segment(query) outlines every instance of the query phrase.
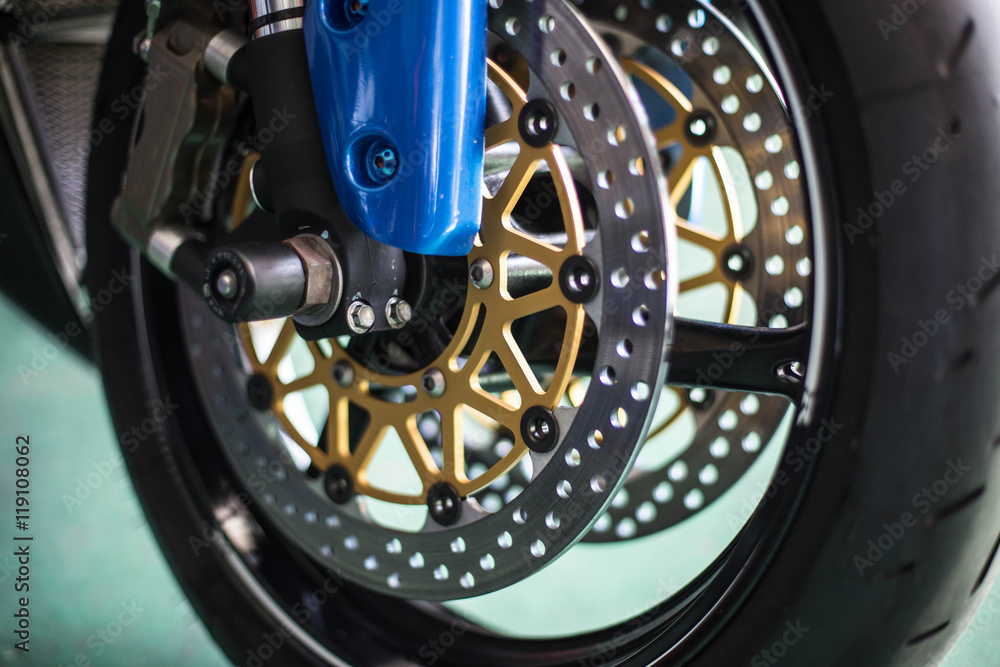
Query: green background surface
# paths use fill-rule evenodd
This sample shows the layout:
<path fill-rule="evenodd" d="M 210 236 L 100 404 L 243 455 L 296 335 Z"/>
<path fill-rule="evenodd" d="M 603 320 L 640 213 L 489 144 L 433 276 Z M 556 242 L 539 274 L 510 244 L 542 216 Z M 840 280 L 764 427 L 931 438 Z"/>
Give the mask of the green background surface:
<path fill-rule="evenodd" d="M 68 349 L 57 354 L 39 374 L 23 378 L 18 366 L 30 366 L 33 355 L 48 341 L 45 333 L 0 297 L 0 510 L 0 664 L 131 666 L 181 664 L 196 667 L 228 664 L 178 587 L 154 541 L 120 459 L 98 372 Z M 31 436 L 31 536 L 31 654 L 14 651 L 12 570 L 14 438 L 24 433 Z M 972 623 L 943 664 L 947 667 L 994 667 L 1000 664 L 1000 587 L 995 585 Z M 642 564 L 615 569 L 623 579 L 608 583 L 656 596 L 662 594 L 641 577 Z M 559 561 L 551 577 L 589 577 L 585 550 Z M 498 606 L 518 610 L 518 597 L 498 597 Z M 735 508 L 746 493 L 734 488 Z M 725 512 L 725 499 L 708 510 Z M 116 637 L 120 618 L 130 621 Z M 693 535 L 678 534 L 678 539 L 692 543 Z M 476 603 L 470 603 L 467 610 L 476 615 Z M 579 610 L 581 601 L 574 600 L 570 606 Z M 713 536 L 707 535 L 704 544 L 713 543 Z M 783 662 L 794 665 L 792 654 Z"/>

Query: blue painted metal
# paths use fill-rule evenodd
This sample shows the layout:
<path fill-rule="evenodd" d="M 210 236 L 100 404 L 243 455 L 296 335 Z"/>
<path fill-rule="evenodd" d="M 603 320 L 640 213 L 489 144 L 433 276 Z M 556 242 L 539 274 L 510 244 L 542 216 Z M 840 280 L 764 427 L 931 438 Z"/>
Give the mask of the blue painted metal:
<path fill-rule="evenodd" d="M 420 254 L 467 255 L 480 226 L 486 93 L 486 45 L 487 1 L 475 0 L 312 0 L 307 6 L 303 25 L 312 82 L 330 168 L 339 197 L 349 217 L 366 233 L 384 243 Z"/>

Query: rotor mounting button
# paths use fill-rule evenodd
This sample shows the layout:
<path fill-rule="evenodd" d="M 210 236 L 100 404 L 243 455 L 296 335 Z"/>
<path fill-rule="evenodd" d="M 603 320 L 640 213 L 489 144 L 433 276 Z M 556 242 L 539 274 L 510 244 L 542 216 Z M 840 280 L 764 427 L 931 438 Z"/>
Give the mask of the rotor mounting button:
<path fill-rule="evenodd" d="M 569 301 L 579 304 L 586 303 L 592 300 L 597 294 L 600 284 L 597 267 L 590 258 L 580 255 L 574 255 L 567 259 L 562 265 L 559 272 L 560 287 L 564 295 Z"/>
<path fill-rule="evenodd" d="M 694 147 L 703 147 L 712 143 L 716 137 L 718 130 L 718 122 L 714 115 L 709 111 L 705 110 L 694 110 L 687 118 L 684 125 L 684 131 L 687 139 Z"/>
<path fill-rule="evenodd" d="M 255 409 L 263 411 L 270 408 L 273 400 L 273 389 L 268 379 L 264 376 L 260 374 L 254 374 L 249 379 L 247 385 L 247 395 L 251 404 Z"/>
<path fill-rule="evenodd" d="M 337 384 L 342 387 L 348 387 L 353 383 L 355 375 L 354 368 L 349 362 L 344 361 L 340 361 L 333 365 L 332 373 L 332 377 Z"/>
<path fill-rule="evenodd" d="M 435 368 L 431 368 L 424 373 L 421 384 L 424 390 L 432 397 L 436 398 L 443 395 L 446 387 L 446 381 L 443 373 L 439 370 Z"/>
<path fill-rule="evenodd" d="M 546 453 L 552 450 L 558 441 L 559 433 L 558 424 L 552 412 L 540 406 L 532 406 L 525 411 L 521 421 L 521 432 L 522 438 L 529 449 L 538 453 Z"/>
<path fill-rule="evenodd" d="M 375 313 L 373 308 L 368 304 L 359 300 L 351 303 L 348 307 L 347 314 L 348 326 L 355 334 L 364 334 L 371 330 L 375 322 Z"/>
<path fill-rule="evenodd" d="M 438 482 L 432 486 L 428 493 L 427 500 L 430 515 L 434 521 L 443 526 L 452 526 L 459 520 L 462 510 L 462 500 L 456 489 L 446 482 Z"/>
<path fill-rule="evenodd" d="M 469 273 L 470 282 L 475 288 L 480 290 L 488 288 L 492 283 L 494 279 L 494 271 L 492 266 L 489 261 L 483 258 L 479 258 L 472 262 L 470 266 Z"/>
<path fill-rule="evenodd" d="M 521 111 L 518 119 L 521 138 L 529 147 L 540 148 L 547 146 L 554 138 L 558 129 L 558 115 L 554 106 L 547 100 L 539 98 L 527 102 Z"/>
<path fill-rule="evenodd" d="M 745 246 L 741 244 L 733 244 L 724 250 L 722 256 L 721 268 L 728 278 L 739 281 L 747 278 L 753 273 L 754 265 L 754 257 L 751 251 Z"/>
<path fill-rule="evenodd" d="M 326 472 L 324 476 L 324 489 L 329 497 L 334 503 L 343 504 L 349 501 L 354 495 L 352 478 L 348 470 L 340 465 L 333 465 Z"/>
<path fill-rule="evenodd" d="M 715 391 L 701 387 L 695 387 L 688 390 L 688 399 L 695 410 L 706 410 L 714 403 L 715 397 Z"/>

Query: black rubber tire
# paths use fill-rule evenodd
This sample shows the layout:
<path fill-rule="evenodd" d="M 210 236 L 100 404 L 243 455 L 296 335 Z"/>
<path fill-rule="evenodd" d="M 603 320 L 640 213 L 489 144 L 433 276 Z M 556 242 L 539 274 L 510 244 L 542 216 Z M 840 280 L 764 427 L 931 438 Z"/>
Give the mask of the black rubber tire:
<path fill-rule="evenodd" d="M 768 566 L 758 578 L 734 585 L 726 601 L 672 649 L 665 635 L 637 652 L 604 650 L 606 664 L 770 665 L 781 659 L 792 665 L 923 666 L 948 650 L 997 574 L 991 566 L 1000 533 L 999 388 L 994 369 L 1000 366 L 1000 297 L 991 294 L 998 281 L 994 275 L 960 311 L 948 293 L 973 278 L 1000 243 L 1000 190 L 989 181 L 1000 169 L 1000 129 L 992 90 L 1000 72 L 1000 10 L 988 0 L 954 0 L 947 4 L 892 0 L 759 0 L 762 18 L 788 52 L 781 53 L 799 90 L 825 89 L 834 95 L 802 123 L 821 151 L 816 171 L 830 198 L 816 202 L 835 221 L 825 238 L 836 259 L 825 278 L 837 327 L 828 360 L 834 370 L 824 393 L 813 397 L 818 413 L 794 431 L 800 442 L 817 432 L 823 418 L 837 425 L 836 436 L 803 468 L 787 456 L 781 466 L 794 482 L 810 475 L 804 496 L 788 492 L 795 484 L 780 485 L 759 512 L 798 502 L 798 510 L 786 533 L 751 555 Z M 135 444 L 123 438 L 126 460 L 151 524 L 177 577 L 223 650 L 238 664 L 278 625 L 274 617 L 248 589 L 224 544 L 194 552 L 189 538 L 200 536 L 223 490 L 200 487 L 196 456 L 206 456 L 183 433 L 209 432 L 183 363 L 167 354 L 179 341 L 171 286 L 146 268 L 128 293 L 115 297 L 98 315 L 95 329 L 101 366 L 116 428 L 122 434 L 153 415 L 153 403 L 167 391 L 180 406 L 147 440 Z M 95 119 L 110 118 L 116 125 L 92 151 L 88 192 L 88 280 L 92 290 L 103 288 L 114 269 L 140 270 L 134 256 L 112 232 L 106 217 L 123 168 L 131 118 L 119 120 L 109 104 L 142 76 L 141 63 L 130 54 L 131 38 L 143 24 L 142 2 L 122 7 L 99 91 Z M 405 609 L 345 586 L 323 620 L 340 628 L 338 650 L 359 667 L 413 658 L 413 647 L 448 626 L 414 619 L 411 632 L 390 637 L 364 618 L 377 604 L 405 616 Z M 896 372 L 888 357 L 942 308 L 951 318 Z M 905 165 L 949 127 L 961 136 L 914 184 Z M 908 190 L 860 237 L 848 226 L 898 179 Z M 856 560 L 908 511 L 916 520 L 860 575 Z M 968 468 L 926 513 L 913 500 L 959 464 Z M 288 637 L 269 664 L 320 664 L 302 643 Z M 920 8 L 885 39 L 879 21 L 892 21 L 893 4 Z M 438 664 L 472 664 L 458 643 Z M 263 568 L 268 566 L 267 548 L 283 554 L 281 540 L 262 540 Z M 293 600 L 301 591 L 272 590 L 275 596 Z M 488 664 L 513 664 L 498 655 Z M 307 571 L 308 564 L 294 563 L 288 568 Z"/>
<path fill-rule="evenodd" d="M 859 0 L 762 0 L 761 5 L 786 43 L 802 90 L 826 90 L 834 95 L 808 119 L 809 127 L 828 153 L 827 173 L 836 195 L 833 205 L 842 264 L 839 299 L 843 305 L 838 370 L 827 418 L 845 426 L 817 458 L 813 479 L 773 563 L 752 594 L 693 664 L 770 666 L 785 657 L 793 665 L 916 666 L 938 664 L 964 628 L 995 578 L 1000 529 L 999 385 L 995 370 L 1000 359 L 1000 298 L 993 293 L 1000 280 L 995 269 L 979 270 L 995 261 L 1000 242 L 1000 192 L 991 182 L 1000 164 L 1000 126 L 993 88 L 1000 75 L 1000 6 L 977 0 L 936 3 Z M 899 179 L 907 189 L 868 230 L 860 229 L 858 207 L 867 209 Z M 961 135 L 914 184 L 913 159 L 951 132 Z M 903 354 L 903 337 L 921 342 L 921 322 L 931 322 L 940 309 L 949 317 L 911 360 L 888 356 Z M 973 298 L 959 307 L 957 285 L 976 287 L 980 274 L 987 278 Z M 916 523 L 899 531 L 901 520 L 908 512 Z"/>

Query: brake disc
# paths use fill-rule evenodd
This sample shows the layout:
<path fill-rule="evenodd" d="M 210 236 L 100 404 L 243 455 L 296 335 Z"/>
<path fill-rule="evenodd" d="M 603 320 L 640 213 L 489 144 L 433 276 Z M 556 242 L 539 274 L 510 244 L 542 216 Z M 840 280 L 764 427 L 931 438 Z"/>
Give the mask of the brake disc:
<path fill-rule="evenodd" d="M 679 237 L 680 281 L 677 314 L 689 318 L 779 328 L 797 325 L 806 319 L 811 291 L 811 244 L 805 222 L 807 197 L 800 176 L 798 152 L 783 99 L 763 59 L 744 36 L 714 8 L 693 0 L 631 1 L 585 0 L 577 3 L 616 54 L 648 110 L 676 218 Z M 776 433 L 790 406 L 785 398 L 701 389 L 687 390 L 667 386 L 661 395 L 649 435 L 627 482 L 584 540 L 606 542 L 639 538 L 669 528 L 699 512 L 719 498 L 748 471 Z M 515 470 L 481 495 L 481 503 L 496 509 L 526 483 L 524 471 Z M 488 461 L 507 448 L 501 436 L 495 451 L 478 454 Z M 719 355 L 719 366 L 738 364 L 738 357 Z M 705 301 L 713 301 L 714 312 L 706 312 Z M 704 368 L 706 384 L 715 369 Z M 510 62 L 509 70 L 518 73 L 518 62 Z M 569 386 L 569 399 L 574 400 L 575 386 Z"/>
<path fill-rule="evenodd" d="M 574 544 L 605 511 L 630 470 L 665 378 L 665 349 L 676 294 L 672 218 L 654 144 L 633 91 L 612 53 L 573 8 L 560 2 L 537 6 L 510 0 L 491 4 L 490 30 L 528 63 L 527 87 L 491 64 L 490 79 L 510 112 L 486 130 L 486 149 L 513 158 L 501 177 L 486 181 L 481 234 L 467 261 L 468 273 L 460 314 L 438 353 L 415 372 L 396 372 L 393 364 L 352 354 L 349 340 L 303 343 L 290 323 L 233 330 L 210 316 L 196 296 L 182 295 L 185 331 L 202 400 L 230 461 L 247 482 L 248 493 L 279 528 L 312 557 L 351 580 L 387 594 L 430 600 L 464 598 L 504 588 L 541 568 Z M 538 175 L 549 181 L 560 213 L 543 232 L 522 226 L 513 213 Z M 465 424 L 486 420 L 508 439 L 508 449 L 489 466 L 467 467 Z M 472 497 L 520 465 L 531 470 L 520 493 L 494 512 Z M 559 331 L 549 369 L 538 373 L 528 360 L 533 318 Z M 510 386 L 499 391 L 491 381 L 499 373 Z M 571 381 L 577 388 L 575 404 L 565 400 Z"/>

